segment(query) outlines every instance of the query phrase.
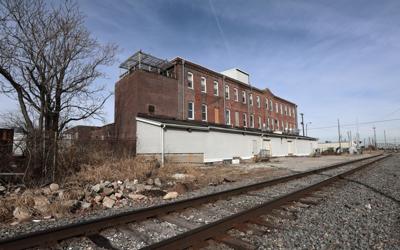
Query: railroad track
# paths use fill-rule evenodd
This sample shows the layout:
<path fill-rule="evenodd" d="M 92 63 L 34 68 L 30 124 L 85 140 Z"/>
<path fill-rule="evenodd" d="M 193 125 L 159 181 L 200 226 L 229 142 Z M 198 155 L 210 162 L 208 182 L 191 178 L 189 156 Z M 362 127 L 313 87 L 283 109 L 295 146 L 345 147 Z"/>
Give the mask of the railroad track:
<path fill-rule="evenodd" d="M 261 216 L 270 213 L 283 206 L 295 201 L 299 201 L 303 203 L 313 203 L 313 201 L 301 200 L 311 193 L 344 177 L 383 159 L 389 156 L 380 154 L 373 156 L 335 164 L 323 168 L 295 174 L 263 182 L 201 196 L 119 214 L 58 227 L 36 232 L 29 233 L 11 238 L 0 240 L 0 249 L 21 249 L 55 245 L 59 242 L 74 237 L 85 237 L 89 239 L 95 244 L 106 249 L 117 249 L 101 232 L 109 228 L 117 228 L 121 231 L 134 237 L 145 243 L 145 249 L 174 249 L 199 248 L 207 245 L 208 240 L 216 240 L 236 249 L 248 249 L 253 247 L 249 244 L 233 237 L 229 236 L 228 231 L 234 228 L 242 230 L 255 224 L 267 227 L 271 225 L 259 218 Z M 153 218 L 173 224 L 182 229 L 182 233 L 154 243 L 147 237 L 130 225 L 148 220 Z M 194 223 L 188 217 L 178 215 L 192 209 L 203 208 L 212 202 L 217 203 L 222 201 L 223 214 L 202 224 Z M 240 209 L 234 208 L 235 202 L 239 203 L 243 197 L 254 197 L 255 201 L 248 207 Z M 232 205 L 234 211 L 228 211 Z M 213 213 L 205 209 L 207 214 Z"/>

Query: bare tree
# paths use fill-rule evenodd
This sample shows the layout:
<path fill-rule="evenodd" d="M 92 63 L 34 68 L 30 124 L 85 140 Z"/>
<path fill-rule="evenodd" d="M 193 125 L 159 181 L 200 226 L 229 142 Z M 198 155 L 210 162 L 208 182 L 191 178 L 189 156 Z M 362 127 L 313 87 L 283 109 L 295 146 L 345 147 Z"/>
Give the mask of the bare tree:
<path fill-rule="evenodd" d="M 59 6 L 50 6 L 42 0 L 31 1 L 25 0 L 0 0 L 0 82 L 1 92 L 17 100 L 20 108 L 27 134 L 35 137 L 34 146 L 41 148 L 40 167 L 48 179 L 48 166 L 53 165 L 53 179 L 56 164 L 57 146 L 56 142 L 63 130 L 69 122 L 99 117 L 105 102 L 111 94 L 105 94 L 104 87 L 93 82 L 104 74 L 100 70 L 101 66 L 110 65 L 115 61 L 116 46 L 111 44 L 102 45 L 92 37 L 84 25 L 84 17 L 74 2 L 67 1 Z"/>

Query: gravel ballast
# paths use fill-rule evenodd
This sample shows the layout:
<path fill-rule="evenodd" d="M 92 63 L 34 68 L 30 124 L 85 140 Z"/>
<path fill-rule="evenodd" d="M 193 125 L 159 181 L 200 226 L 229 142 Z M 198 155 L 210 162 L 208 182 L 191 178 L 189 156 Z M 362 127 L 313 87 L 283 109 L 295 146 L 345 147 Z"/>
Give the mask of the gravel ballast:
<path fill-rule="evenodd" d="M 323 190 L 324 197 L 317 205 L 299 209 L 296 213 L 297 220 L 275 218 L 274 223 L 280 226 L 279 227 L 260 237 L 246 235 L 241 237 L 245 241 L 250 242 L 262 249 L 400 249 L 400 174 L 399 155 L 395 155 L 366 169 L 356 173 L 334 185 Z"/>

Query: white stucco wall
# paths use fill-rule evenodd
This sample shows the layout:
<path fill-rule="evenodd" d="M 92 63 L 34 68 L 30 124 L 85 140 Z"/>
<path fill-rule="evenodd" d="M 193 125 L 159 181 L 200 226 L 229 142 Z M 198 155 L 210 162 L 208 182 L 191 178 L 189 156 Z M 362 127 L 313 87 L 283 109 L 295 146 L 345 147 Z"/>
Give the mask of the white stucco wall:
<path fill-rule="evenodd" d="M 164 154 L 194 154 L 192 153 L 204 154 L 204 162 L 209 162 L 220 161 L 226 159 L 231 159 L 234 157 L 240 157 L 243 159 L 249 159 L 260 152 L 260 148 L 270 150 L 272 156 L 276 157 L 289 155 L 289 144 L 292 144 L 291 148 L 292 154 L 300 156 L 309 155 L 317 148 L 317 142 L 315 141 L 291 138 L 277 137 L 262 137 L 258 135 L 235 133 L 229 133 L 216 130 L 202 131 L 193 130 L 190 132 L 186 130 L 167 127 L 164 131 Z M 161 154 L 161 135 L 162 127 L 155 125 L 146 123 L 141 121 L 137 121 L 137 148 L 136 150 L 138 154 Z"/>

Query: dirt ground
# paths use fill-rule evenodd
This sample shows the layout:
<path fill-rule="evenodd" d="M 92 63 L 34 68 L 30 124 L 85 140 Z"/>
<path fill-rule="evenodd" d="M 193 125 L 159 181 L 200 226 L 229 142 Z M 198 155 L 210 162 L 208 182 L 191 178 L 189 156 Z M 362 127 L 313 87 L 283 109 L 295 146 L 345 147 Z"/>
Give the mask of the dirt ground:
<path fill-rule="evenodd" d="M 319 168 L 341 162 L 370 156 L 371 154 L 363 154 L 361 155 L 337 155 L 313 157 L 285 157 L 271 158 L 268 162 L 248 163 L 244 163 L 236 165 L 219 165 L 203 167 L 200 167 L 200 171 L 204 173 L 204 177 L 210 176 L 217 177 L 217 179 L 223 179 L 223 178 L 236 180 L 236 181 L 248 178 L 256 178 L 277 177 L 295 172 L 301 172 Z"/>

